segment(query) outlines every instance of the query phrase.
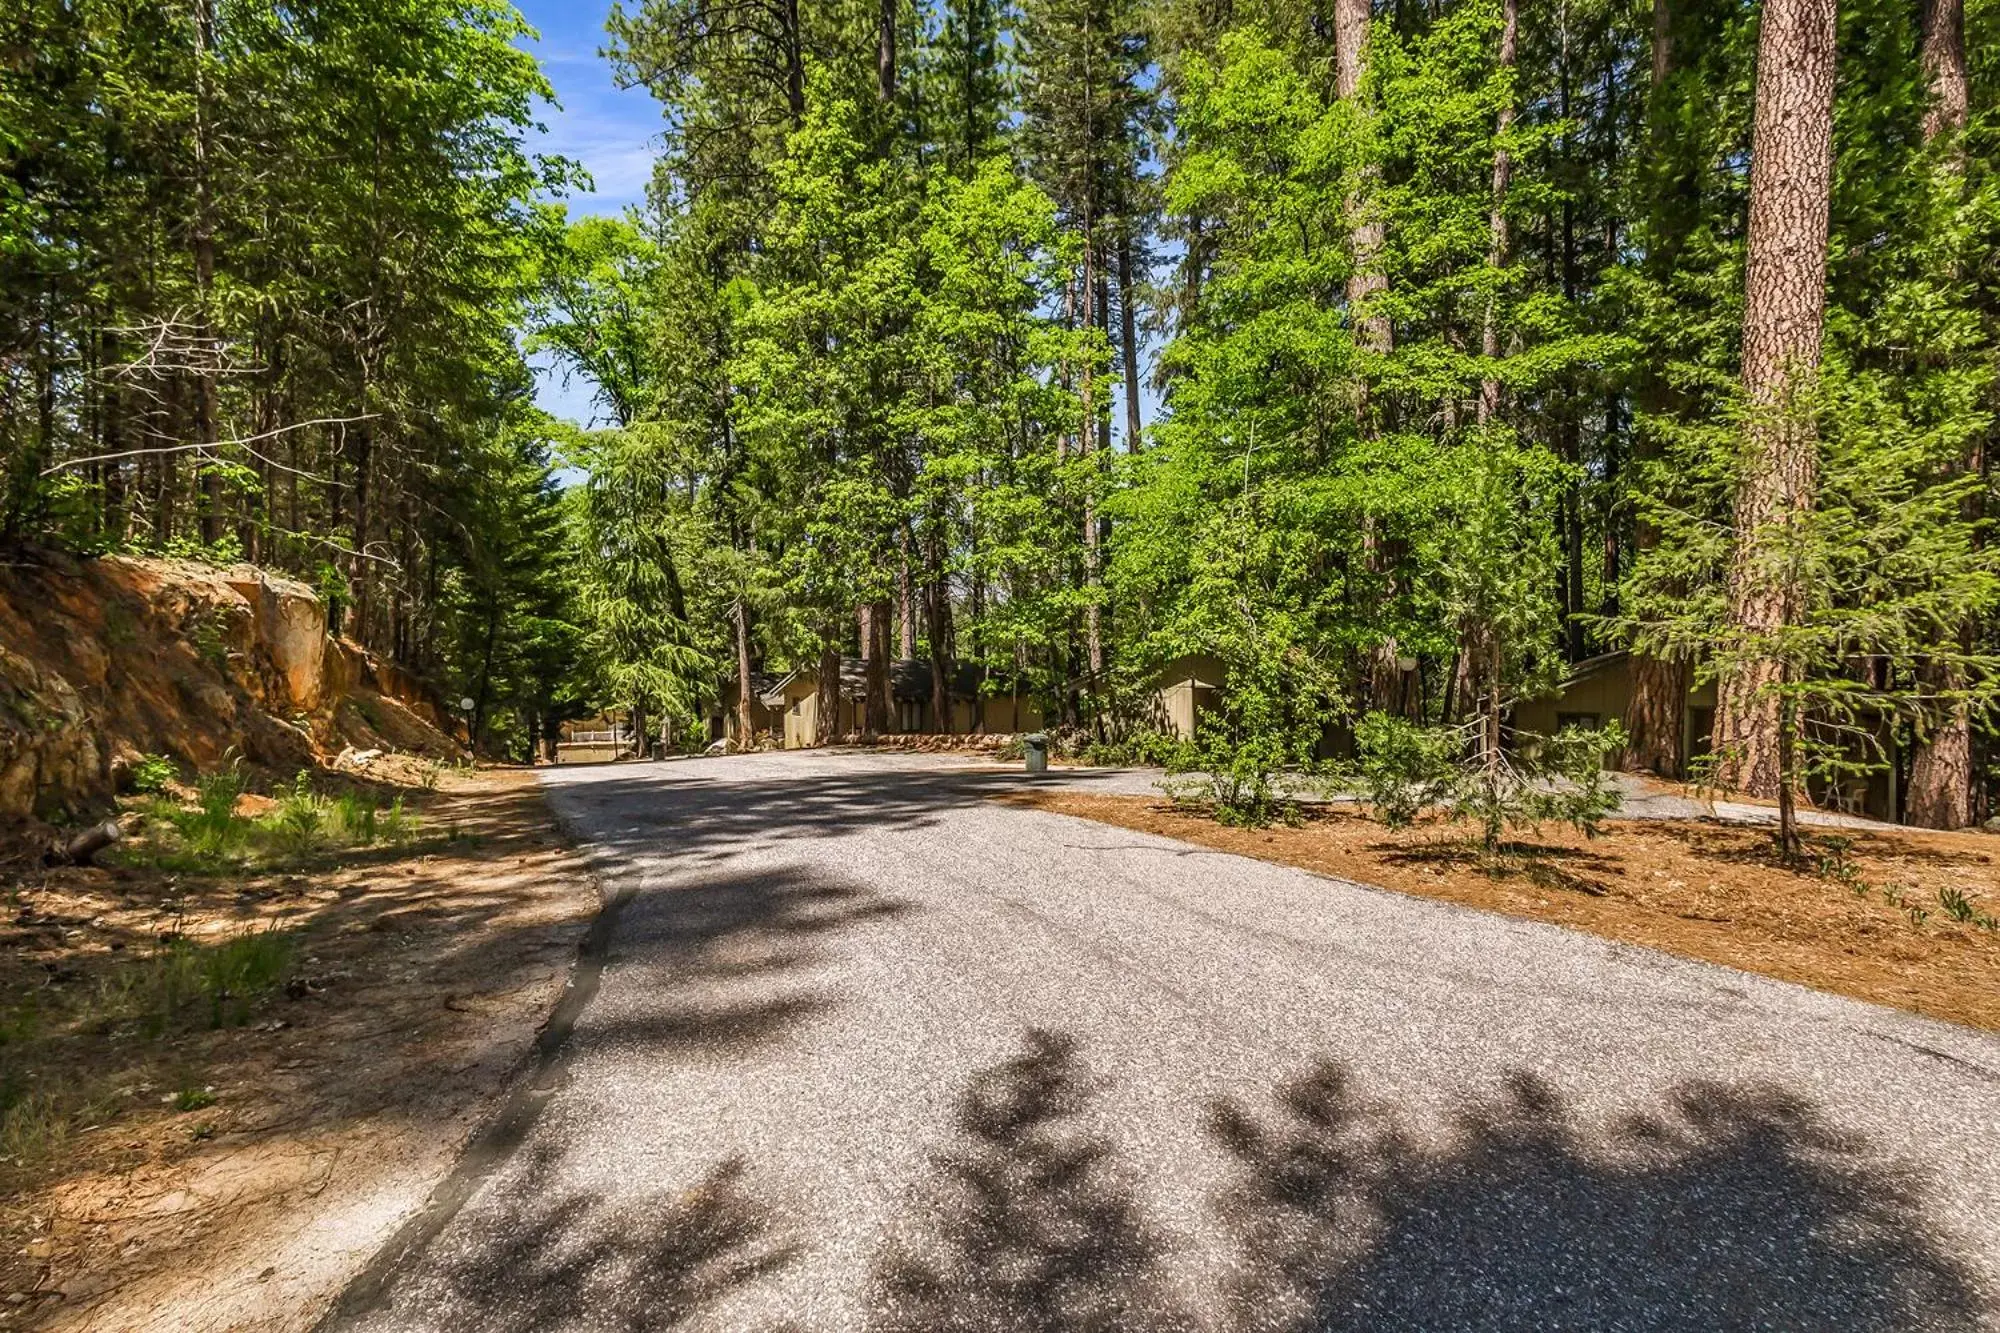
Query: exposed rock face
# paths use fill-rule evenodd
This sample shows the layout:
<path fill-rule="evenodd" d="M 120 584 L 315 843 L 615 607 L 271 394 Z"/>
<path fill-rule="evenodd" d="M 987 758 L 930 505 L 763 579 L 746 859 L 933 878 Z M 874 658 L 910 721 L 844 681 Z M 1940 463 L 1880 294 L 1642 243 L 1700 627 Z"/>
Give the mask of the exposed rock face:
<path fill-rule="evenodd" d="M 42 669 L 25 656 L 0 645 L 0 813 L 48 818 L 73 813 L 84 805 L 101 802 L 110 796 L 110 774 L 80 695 L 61 675 Z"/>
<path fill-rule="evenodd" d="M 269 701 L 305 713 L 319 706 L 324 693 L 324 671 L 328 639 L 326 610 L 318 598 L 305 584 L 278 577 L 246 565 L 229 570 L 229 584 L 251 607 L 256 638 L 275 677 L 273 693 L 282 693 L 282 698 Z"/>
<path fill-rule="evenodd" d="M 435 724 L 444 717 L 421 683 L 404 670 L 377 665 L 358 646 L 328 637 L 324 607 L 308 586 L 246 565 L 222 569 L 190 562 L 116 557 L 82 560 L 44 554 L 0 571 L 0 817 L 79 817 L 109 804 L 116 774 L 142 753 L 165 753 L 204 770 L 238 757 L 280 772 L 310 765 L 350 743 L 449 758 L 459 749 Z"/>

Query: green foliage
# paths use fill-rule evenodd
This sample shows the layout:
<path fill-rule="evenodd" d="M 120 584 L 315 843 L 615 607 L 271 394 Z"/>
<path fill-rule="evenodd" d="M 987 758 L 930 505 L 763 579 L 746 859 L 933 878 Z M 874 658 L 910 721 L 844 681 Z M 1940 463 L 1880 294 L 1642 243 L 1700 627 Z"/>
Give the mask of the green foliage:
<path fill-rule="evenodd" d="M 128 770 L 128 780 L 131 790 L 140 794 L 156 794 L 164 790 L 166 784 L 178 779 L 178 765 L 167 755 L 147 754 L 139 757 Z"/>
<path fill-rule="evenodd" d="M 489 526 L 520 478 L 492 457 L 525 452 L 508 436 L 547 431 L 526 401 L 530 384 L 516 332 L 545 272 L 561 269 L 555 210 L 534 196 L 567 187 L 573 169 L 527 155 L 522 140 L 549 85 L 518 42 L 527 28 L 509 5 L 435 0 L 297 8 L 262 0 L 135 7 L 105 0 L 31 0 L 9 8 L 0 81 L 0 406 L 0 544 L 53 543 L 86 553 L 132 550 L 227 563 L 248 557 L 314 584 L 332 603 L 333 625 L 434 682 L 474 673 L 483 643 L 451 633 L 486 576 L 481 559 L 504 564 L 526 545 L 559 559 L 561 546 Z M 214 666 L 227 654 L 219 622 L 188 627 L 194 652 Z M 114 646 L 130 640 L 130 614 L 121 609 L 105 631 Z"/>
<path fill-rule="evenodd" d="M 1463 738 L 1450 729 L 1425 727 L 1389 714 L 1373 713 L 1362 718 L 1355 729 L 1356 753 L 1353 789 L 1366 800 L 1377 818 L 1390 827 L 1405 827 L 1429 811 L 1449 809 L 1462 776 Z"/>
<path fill-rule="evenodd" d="M 235 813 L 244 786 L 240 770 L 233 767 L 200 779 L 198 804 L 189 808 L 167 800 L 154 801 L 148 823 L 169 835 L 127 848 L 123 855 L 151 859 L 167 867 L 211 875 L 242 867 L 266 868 L 308 860 L 329 848 L 407 845 L 420 831 L 420 819 L 406 810 L 400 794 L 385 808 L 362 791 L 346 790 L 331 798 L 315 789 L 312 773 L 299 771 L 290 787 L 280 791 L 272 809 L 255 817 Z"/>
<path fill-rule="evenodd" d="M 296 12 L 259 0 L 195 9 L 28 0 L 0 102 L 0 438 L 7 461 L 4 538 L 257 558 L 315 582 L 343 627 L 472 706 L 475 743 L 521 756 L 566 720 L 609 709 L 698 745 L 741 668 L 772 674 L 890 647 L 952 682 L 1032 699 L 1053 730 L 1096 754 L 1168 760 L 1233 818 L 1267 819 L 1360 722 L 1362 779 L 1398 819 L 1446 801 L 1493 832 L 1563 789 L 1588 826 L 1593 771 L 1570 739 L 1506 744 L 1512 710 L 1606 647 L 1677 660 L 1708 680 L 1776 661 L 1800 782 L 1846 784 L 1992 709 L 2000 676 L 2000 549 L 1988 532 L 1997 303 L 1986 262 L 2000 236 L 1991 6 L 1970 8 L 1973 107 L 1965 130 L 1933 135 L 1916 8 L 1886 0 L 1842 4 L 1825 361 L 1801 407 L 1820 441 L 1814 501 L 1755 555 L 1805 592 L 1776 634 L 1745 634 L 1727 614 L 1747 426 L 1739 383 L 1756 8 L 1692 4 L 1662 9 L 1662 77 L 1649 77 L 1652 14 L 1599 0 L 1525 11 L 1503 64 L 1500 0 L 1466 0 L 1375 15 L 1350 95 L 1324 14 L 1161 0 L 945 0 L 934 7 L 748 6 L 723 23 L 698 0 L 635 0 L 609 17 L 611 60 L 662 105 L 662 148 L 647 205 L 626 217 L 567 220 L 551 202 L 578 174 L 521 146 L 542 81 L 510 8 L 429 1 Z M 263 834 L 201 811 L 173 814 L 193 855 L 232 857 L 268 833 L 297 847 L 386 836 L 381 812 L 297 792 Z M 1187 746 L 1156 739 L 1160 669 L 1199 657 L 1228 681 Z M 527 407 L 526 350 L 589 382 L 612 430 L 577 433 Z M 1118 410 L 1146 377 L 1153 422 L 1142 434 Z M 221 626 L 192 627 L 195 650 L 220 662 Z M 209 446 L 104 459 L 152 438 Z"/>
<path fill-rule="evenodd" d="M 1187 757 L 1187 743 L 1174 733 L 1143 727 L 1117 739 L 1086 739 L 1076 755 L 1086 765 L 1109 767 L 1158 767 L 1186 771 L 1193 763 Z"/>
<path fill-rule="evenodd" d="M 202 1087 L 184 1086 L 175 1093 L 172 1102 L 173 1109 L 180 1114 L 208 1108 L 215 1103 L 215 1096 L 211 1088 Z"/>
<path fill-rule="evenodd" d="M 1503 835 L 1512 829 L 1562 822 L 1591 837 L 1621 804 L 1621 795 L 1603 771 L 1607 758 L 1625 744 L 1621 729 L 1614 724 L 1604 729 L 1566 728 L 1550 738 L 1521 737 L 1514 754 L 1480 755 L 1462 730 L 1423 727 L 1392 715 L 1376 713 L 1363 718 L 1356 728 L 1357 760 L 1336 782 L 1366 799 L 1377 818 L 1395 828 L 1427 815 L 1477 824 L 1486 852 L 1499 851 Z"/>

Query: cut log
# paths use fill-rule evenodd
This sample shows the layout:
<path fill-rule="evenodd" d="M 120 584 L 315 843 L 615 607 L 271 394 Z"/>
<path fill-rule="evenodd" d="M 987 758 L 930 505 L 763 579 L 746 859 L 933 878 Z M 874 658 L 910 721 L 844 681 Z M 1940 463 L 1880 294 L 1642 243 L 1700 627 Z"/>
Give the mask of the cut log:
<path fill-rule="evenodd" d="M 123 835 L 118 823 L 108 820 L 84 830 L 52 846 L 44 859 L 46 864 L 90 865 L 98 853 L 122 840 Z"/>

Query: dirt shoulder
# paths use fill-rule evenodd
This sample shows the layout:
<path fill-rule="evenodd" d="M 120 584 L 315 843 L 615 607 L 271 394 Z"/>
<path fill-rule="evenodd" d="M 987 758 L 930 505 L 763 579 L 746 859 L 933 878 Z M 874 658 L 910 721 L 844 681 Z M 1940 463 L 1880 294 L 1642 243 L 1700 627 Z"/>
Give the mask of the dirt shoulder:
<path fill-rule="evenodd" d="M 2000 1031 L 2000 931 L 1953 918 L 1945 900 L 1962 893 L 1977 915 L 2000 916 L 2000 840 L 1988 835 L 1841 831 L 1841 844 L 1816 834 L 1817 865 L 1800 871 L 1773 862 L 1768 831 L 1707 820 L 1616 821 L 1596 840 L 1549 826 L 1500 858 L 1483 858 L 1466 845 L 1464 829 L 1432 824 L 1394 831 L 1350 811 L 1321 811 L 1298 827 L 1231 828 L 1153 797 L 1031 791 L 1005 800 L 1404 892 L 1553 924 L 1969 1025 Z"/>
<path fill-rule="evenodd" d="M 0 960 L 0 1057 L 9 1061 L 10 1137 L 0 1153 L 0 1328 L 246 1330 L 307 1328 L 399 1222 L 423 1203 L 520 1062 L 558 995 L 599 897 L 579 858 L 564 845 L 529 772 L 507 769 L 446 777 L 437 791 L 406 794 L 416 830 L 390 844 L 323 851 L 312 864 L 215 874 L 176 872 L 142 862 L 104 869 L 13 868 Z M 145 995 L 184 994 L 165 1020 Z"/>

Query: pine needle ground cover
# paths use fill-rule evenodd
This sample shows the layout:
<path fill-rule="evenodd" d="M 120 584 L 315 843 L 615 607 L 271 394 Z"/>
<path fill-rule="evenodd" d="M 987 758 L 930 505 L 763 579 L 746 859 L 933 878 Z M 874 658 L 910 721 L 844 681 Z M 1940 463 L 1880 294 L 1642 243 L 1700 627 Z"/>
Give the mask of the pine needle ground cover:
<path fill-rule="evenodd" d="M 1429 822 L 1392 830 L 1351 810 L 1311 810 L 1299 825 L 1236 829 L 1155 798 L 1048 792 L 1006 798 L 1027 805 L 1406 893 L 1549 923 L 1984 1029 L 2000 1030 L 2000 931 L 1987 923 L 2000 915 L 2000 839 L 1976 833 L 1924 833 L 1899 829 L 1816 833 L 1800 866 L 1788 868 L 1775 857 L 1769 830 L 1706 820 L 1612 821 L 1595 840 L 1552 825 L 1504 843 L 1498 856 L 1484 856 L 1464 827 Z"/>
<path fill-rule="evenodd" d="M 436 783 L 260 799 L 204 782 L 226 825 L 188 799 L 180 826 L 153 814 L 112 865 L 42 868 L 32 848 L 0 847 L 0 1144 L 0 1329 L 74 1321 L 104 1328 L 300 1328 L 367 1258 L 401 1208 L 414 1208 L 442 1174 L 545 1018 L 599 900 L 592 882 L 560 840 L 526 770 L 449 771 Z M 407 837 L 391 835 L 383 820 L 401 804 Z M 368 809 L 377 816 L 374 839 L 356 836 Z"/>

